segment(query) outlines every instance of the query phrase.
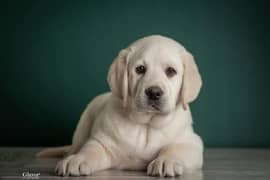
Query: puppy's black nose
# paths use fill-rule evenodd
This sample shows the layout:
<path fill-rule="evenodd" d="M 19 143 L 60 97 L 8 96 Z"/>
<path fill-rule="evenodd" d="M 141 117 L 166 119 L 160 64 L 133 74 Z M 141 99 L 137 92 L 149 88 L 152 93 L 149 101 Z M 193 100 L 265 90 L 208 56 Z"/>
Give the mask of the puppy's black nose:
<path fill-rule="evenodd" d="M 163 94 L 163 92 L 161 88 L 157 86 L 152 86 L 148 88 L 145 90 L 145 93 L 150 100 L 159 100 Z"/>

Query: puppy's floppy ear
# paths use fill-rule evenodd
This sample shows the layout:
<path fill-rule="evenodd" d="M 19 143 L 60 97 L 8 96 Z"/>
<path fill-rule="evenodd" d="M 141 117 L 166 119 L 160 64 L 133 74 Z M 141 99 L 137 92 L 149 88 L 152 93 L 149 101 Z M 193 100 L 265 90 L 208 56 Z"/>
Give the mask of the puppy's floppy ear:
<path fill-rule="evenodd" d="M 128 68 L 127 70 L 128 64 L 128 57 L 131 50 L 128 48 L 129 49 L 124 49 L 120 51 L 120 52 L 110 67 L 107 78 L 110 88 L 113 94 L 120 98 L 122 101 L 123 102 L 123 106 L 126 107 L 127 102 L 128 90 Z"/>
<path fill-rule="evenodd" d="M 181 59 L 182 57 L 184 67 L 184 71 L 182 83 L 182 87 L 180 93 L 180 97 L 179 99 L 182 104 L 183 104 L 183 107 L 186 111 L 187 107 L 187 104 L 195 100 L 199 93 L 202 83 L 201 77 L 196 64 L 193 57 L 190 53 L 185 50 L 182 52 L 181 53 Z"/>

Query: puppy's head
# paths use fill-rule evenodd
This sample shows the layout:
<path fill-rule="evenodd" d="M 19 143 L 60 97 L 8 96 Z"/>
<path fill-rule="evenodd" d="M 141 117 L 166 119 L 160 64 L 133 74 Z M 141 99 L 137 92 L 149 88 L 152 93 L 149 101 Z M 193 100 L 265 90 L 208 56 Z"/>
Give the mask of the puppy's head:
<path fill-rule="evenodd" d="M 121 99 L 124 107 L 128 106 L 137 111 L 143 112 L 164 114 L 172 111 L 178 103 L 181 103 L 185 109 L 188 103 L 192 102 L 196 98 L 199 93 L 201 85 L 201 78 L 197 67 L 191 54 L 184 49 L 180 44 L 173 40 L 162 36 L 154 35 L 139 40 L 130 45 L 127 49 L 122 50 L 111 66 L 108 75 L 108 81 L 113 94 Z"/>

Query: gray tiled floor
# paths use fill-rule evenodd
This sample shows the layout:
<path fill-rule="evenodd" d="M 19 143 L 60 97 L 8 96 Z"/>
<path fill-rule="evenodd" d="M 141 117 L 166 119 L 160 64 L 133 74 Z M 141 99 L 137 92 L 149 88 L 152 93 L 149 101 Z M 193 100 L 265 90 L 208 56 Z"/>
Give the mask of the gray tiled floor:
<path fill-rule="evenodd" d="M 184 174 L 183 176 L 175 178 L 165 178 L 168 179 L 195 180 L 233 180 L 247 180 L 251 179 L 270 180 L 270 149 L 267 150 L 263 149 L 207 149 L 205 152 L 205 163 L 202 171 L 198 172 Z M 85 177 L 61 177 L 55 176 L 54 172 L 53 172 L 55 164 L 59 159 L 35 159 L 34 154 L 41 149 L 39 148 L 0 148 L 0 179 L 22 179 L 22 172 L 36 173 L 40 173 L 39 179 L 104 179 L 108 180 L 125 179 L 138 179 L 142 180 L 149 179 L 161 179 L 163 178 L 147 177 L 145 172 L 125 171 L 120 171 L 112 170 L 99 172 L 91 176 Z"/>

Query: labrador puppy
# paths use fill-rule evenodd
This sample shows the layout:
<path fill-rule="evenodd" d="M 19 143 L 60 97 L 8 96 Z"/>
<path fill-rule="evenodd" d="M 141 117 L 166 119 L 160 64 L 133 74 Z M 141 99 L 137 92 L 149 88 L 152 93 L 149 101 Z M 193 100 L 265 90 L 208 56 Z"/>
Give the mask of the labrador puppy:
<path fill-rule="evenodd" d="M 177 176 L 186 171 L 198 169 L 202 167 L 203 161 L 203 145 L 199 136 L 193 131 L 192 124 L 192 117 L 188 104 L 197 98 L 202 82 L 198 69 L 191 54 L 185 48 L 175 41 L 169 38 L 158 35 L 153 35 L 138 40 L 133 43 L 121 51 L 110 67 L 107 79 L 112 92 L 103 94 L 95 98 L 86 108 L 81 117 L 74 134 L 71 146 L 47 149 L 39 153 L 38 156 L 57 156 L 66 153 L 66 157 L 59 162 L 56 167 L 56 174 L 66 176 L 74 176 L 89 175 L 97 171 L 111 168 L 131 170 L 147 170 L 147 174 L 151 176 Z"/>

